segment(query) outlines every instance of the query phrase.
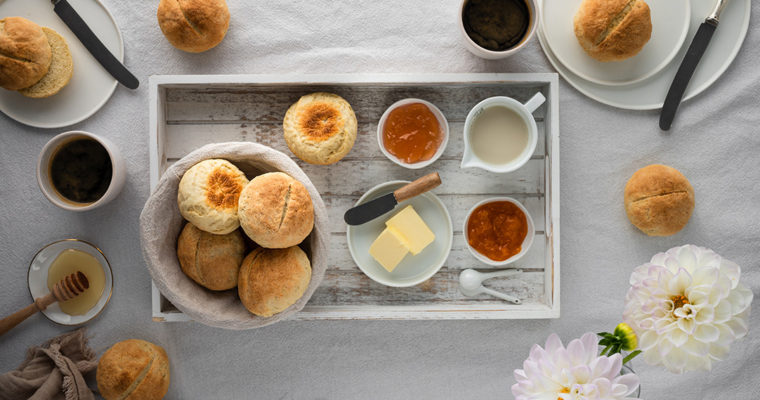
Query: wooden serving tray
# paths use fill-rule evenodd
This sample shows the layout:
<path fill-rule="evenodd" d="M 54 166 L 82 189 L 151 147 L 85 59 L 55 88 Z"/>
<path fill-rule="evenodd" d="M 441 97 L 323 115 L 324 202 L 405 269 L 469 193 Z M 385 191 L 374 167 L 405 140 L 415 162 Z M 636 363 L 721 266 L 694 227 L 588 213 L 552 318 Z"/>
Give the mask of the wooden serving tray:
<path fill-rule="evenodd" d="M 341 162 L 328 166 L 309 165 L 294 157 L 319 190 L 328 209 L 331 229 L 330 264 L 323 281 L 305 308 L 293 318 L 303 320 L 326 319 L 509 319 L 558 318 L 560 314 L 558 78 L 556 74 L 495 74 L 353 75 L 256 75 L 154 76 L 150 77 L 150 184 L 153 189 L 167 167 L 194 149 L 212 142 L 251 141 L 262 143 L 292 156 L 283 139 L 282 121 L 287 108 L 302 95 L 316 91 L 333 92 L 343 97 L 352 105 L 359 123 L 359 134 L 352 150 Z M 367 278 L 353 262 L 347 247 L 343 214 L 367 190 L 379 183 L 396 179 L 411 180 L 433 171 L 440 172 L 444 184 L 433 191 L 446 203 L 454 224 L 453 248 L 445 266 L 427 282 L 411 288 L 386 287 Z M 521 275 L 489 280 L 487 286 L 521 298 L 524 304 L 513 305 L 486 295 L 470 298 L 458 291 L 458 272 L 467 268 L 486 270 L 495 268 L 480 263 L 468 252 L 462 232 L 466 212 L 476 203 L 486 198 L 505 195 L 514 197 L 523 203 L 534 219 L 537 235 L 529 252 L 514 265 L 525 270 Z M 467 113 L 479 101 L 492 96 L 510 96 L 524 103 L 539 90 L 548 100 L 534 112 L 540 134 L 536 151 L 525 167 L 508 174 L 497 174 L 477 169 L 460 169 L 463 146 L 463 126 Z M 438 106 L 446 116 L 450 125 L 449 143 L 441 158 L 430 166 L 420 170 L 408 170 L 396 165 L 381 154 L 376 137 L 377 123 L 385 109 L 397 100 L 410 97 L 424 99 Z M 153 286 L 153 314 L 154 321 L 186 321 L 190 319 L 166 300 Z"/>

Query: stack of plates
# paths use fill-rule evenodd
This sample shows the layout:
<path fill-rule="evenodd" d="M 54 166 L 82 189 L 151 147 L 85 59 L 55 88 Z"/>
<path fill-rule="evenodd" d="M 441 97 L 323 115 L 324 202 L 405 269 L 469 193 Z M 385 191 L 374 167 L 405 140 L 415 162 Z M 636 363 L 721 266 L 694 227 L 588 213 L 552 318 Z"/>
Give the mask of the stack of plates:
<path fill-rule="evenodd" d="M 542 47 L 550 62 L 569 83 L 585 95 L 599 102 L 623 109 L 648 110 L 661 108 L 668 89 L 698 27 L 711 12 L 716 0 L 647 0 L 651 11 L 653 28 L 651 39 L 640 53 L 626 61 L 604 63 L 595 60 L 586 54 L 577 42 L 573 29 L 573 18 L 583 0 L 541 0 L 542 12 L 538 36 Z M 720 25 L 687 90 L 685 99 L 690 99 L 706 89 L 721 76 L 737 55 L 748 30 L 752 0 L 733 0 L 721 14 Z"/>

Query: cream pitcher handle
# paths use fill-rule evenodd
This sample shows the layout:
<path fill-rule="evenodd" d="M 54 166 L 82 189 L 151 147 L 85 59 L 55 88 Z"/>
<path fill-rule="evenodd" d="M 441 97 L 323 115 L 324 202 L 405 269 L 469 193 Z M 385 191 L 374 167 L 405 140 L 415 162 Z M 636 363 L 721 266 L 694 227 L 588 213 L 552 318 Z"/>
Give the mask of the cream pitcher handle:
<path fill-rule="evenodd" d="M 531 99 L 524 104 L 524 105 L 527 109 L 529 113 L 533 113 L 536 109 L 544 103 L 546 99 L 540 92 L 537 92 Z"/>

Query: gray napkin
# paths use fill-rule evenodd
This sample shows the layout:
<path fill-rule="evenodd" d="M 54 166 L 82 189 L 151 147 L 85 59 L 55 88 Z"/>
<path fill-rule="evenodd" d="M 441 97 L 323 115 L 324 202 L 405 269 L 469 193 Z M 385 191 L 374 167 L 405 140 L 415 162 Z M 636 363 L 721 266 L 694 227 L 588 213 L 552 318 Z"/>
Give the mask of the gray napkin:
<path fill-rule="evenodd" d="M 0 375 L 0 400 L 17 400 L 21 399 L 38 400 L 95 400 L 94 395 L 86 383 L 83 375 L 94 370 L 98 361 L 93 350 L 88 346 L 85 328 L 75 330 L 49 340 L 40 346 L 36 346 L 28 349 L 26 358 L 16 370 Z"/>

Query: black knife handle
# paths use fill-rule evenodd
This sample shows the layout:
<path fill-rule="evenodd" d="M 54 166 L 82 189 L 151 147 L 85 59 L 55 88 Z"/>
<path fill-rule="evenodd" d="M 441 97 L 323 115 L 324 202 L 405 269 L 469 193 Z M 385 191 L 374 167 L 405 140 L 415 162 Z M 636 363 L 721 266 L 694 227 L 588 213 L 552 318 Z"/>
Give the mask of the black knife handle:
<path fill-rule="evenodd" d="M 665 99 L 661 112 L 659 124 L 661 129 L 665 131 L 669 130 L 671 126 L 682 99 L 699 62 L 707 48 L 717 26 L 717 22 L 708 20 L 701 24 L 676 74 Z"/>
<path fill-rule="evenodd" d="M 136 89 L 139 85 L 139 81 L 105 46 L 98 38 L 85 22 L 66 0 L 55 1 L 54 10 L 80 41 L 100 64 L 115 78 L 123 85 L 130 89 Z"/>

